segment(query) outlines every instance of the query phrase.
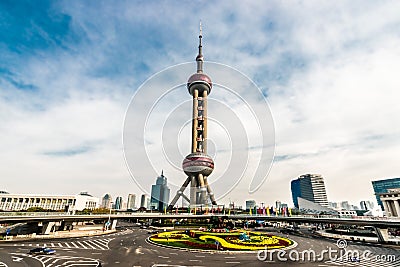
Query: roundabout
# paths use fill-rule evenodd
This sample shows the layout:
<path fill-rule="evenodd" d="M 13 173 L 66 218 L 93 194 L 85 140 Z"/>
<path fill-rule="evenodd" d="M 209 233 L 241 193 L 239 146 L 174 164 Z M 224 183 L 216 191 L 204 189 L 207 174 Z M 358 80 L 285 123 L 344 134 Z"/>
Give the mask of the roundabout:
<path fill-rule="evenodd" d="M 254 231 L 241 230 L 225 231 L 219 231 L 187 230 L 181 230 L 177 231 L 169 231 L 151 235 L 148 239 L 149 241 L 158 245 L 174 248 L 179 248 L 199 250 L 224 251 L 245 251 L 270 250 L 277 249 L 281 250 L 290 249 L 298 245 L 296 242 L 290 239 L 275 235 Z"/>

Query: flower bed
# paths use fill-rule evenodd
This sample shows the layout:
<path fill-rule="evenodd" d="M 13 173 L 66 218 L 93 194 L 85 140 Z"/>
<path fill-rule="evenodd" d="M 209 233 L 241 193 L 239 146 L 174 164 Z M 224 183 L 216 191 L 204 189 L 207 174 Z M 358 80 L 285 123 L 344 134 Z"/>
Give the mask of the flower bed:
<path fill-rule="evenodd" d="M 164 245 L 175 247 L 194 249 L 216 250 L 243 251 L 243 250 L 247 251 L 269 249 L 283 249 L 291 246 L 295 243 L 290 239 L 265 233 L 239 230 L 230 232 L 222 232 L 224 233 L 190 230 L 184 231 L 176 231 L 164 232 L 152 235 L 149 238 L 152 242 Z"/>

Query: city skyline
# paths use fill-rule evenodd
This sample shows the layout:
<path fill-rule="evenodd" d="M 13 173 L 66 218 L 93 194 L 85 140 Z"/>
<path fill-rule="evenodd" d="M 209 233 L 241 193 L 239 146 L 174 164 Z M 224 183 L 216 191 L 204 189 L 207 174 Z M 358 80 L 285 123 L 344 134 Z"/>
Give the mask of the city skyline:
<path fill-rule="evenodd" d="M 400 83 L 395 74 L 400 64 L 399 36 L 396 32 L 400 19 L 397 13 L 400 4 L 391 2 L 293 3 L 289 5 L 278 1 L 267 3 L 205 3 L 199 11 L 197 4 L 155 3 L 136 4 L 127 2 L 108 4 L 54 1 L 39 3 L 0 3 L 0 11 L 4 20 L 0 27 L 5 34 L 0 39 L 3 58 L 0 67 L 0 134 L 2 189 L 12 193 L 53 193 L 75 194 L 85 189 L 99 197 L 111 190 L 113 196 L 126 196 L 132 192 L 139 196 L 143 193 L 129 176 L 122 153 L 122 126 L 125 112 L 131 97 L 142 83 L 155 73 L 176 64 L 192 61 L 196 50 L 199 19 L 203 22 L 207 60 L 223 63 L 240 70 L 258 85 L 266 97 L 274 118 L 276 137 L 275 159 L 268 177 L 258 191 L 253 194 L 248 193 L 248 179 L 243 179 L 229 195 L 219 201 L 225 203 L 232 201 L 244 203 L 246 199 L 291 203 L 290 181 L 304 173 L 319 173 L 323 175 L 329 200 L 347 200 L 352 203 L 374 199 L 371 181 L 399 177 L 396 159 L 400 150 L 398 104 Z M 165 169 L 169 179 L 183 180 L 184 176 L 177 176 L 161 156 L 156 163 L 157 170 L 142 171 L 149 182 L 146 193 L 150 192 L 151 184 L 161 169 Z M 162 14 L 174 14 L 166 24 Z M 187 91 L 182 91 L 182 97 L 187 97 Z M 351 194 L 342 188 L 353 190 Z"/>

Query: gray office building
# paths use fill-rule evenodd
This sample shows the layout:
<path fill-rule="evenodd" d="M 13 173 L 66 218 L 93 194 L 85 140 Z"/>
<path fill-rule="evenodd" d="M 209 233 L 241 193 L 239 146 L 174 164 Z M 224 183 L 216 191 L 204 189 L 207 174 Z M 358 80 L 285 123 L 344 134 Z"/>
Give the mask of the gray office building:
<path fill-rule="evenodd" d="M 151 196 L 150 205 L 150 209 L 153 210 L 164 211 L 164 210 L 168 205 L 170 194 L 170 190 L 167 184 L 167 179 L 163 174 L 163 170 L 161 174 L 158 178 L 157 176 L 156 184 L 152 185 Z"/>
<path fill-rule="evenodd" d="M 329 207 L 328 203 L 326 191 L 324 181 L 322 176 L 318 174 L 306 174 L 299 177 L 291 182 L 291 188 L 293 201 L 295 208 L 299 208 L 298 198 L 302 198 L 309 201 L 316 203 L 324 207 Z"/>

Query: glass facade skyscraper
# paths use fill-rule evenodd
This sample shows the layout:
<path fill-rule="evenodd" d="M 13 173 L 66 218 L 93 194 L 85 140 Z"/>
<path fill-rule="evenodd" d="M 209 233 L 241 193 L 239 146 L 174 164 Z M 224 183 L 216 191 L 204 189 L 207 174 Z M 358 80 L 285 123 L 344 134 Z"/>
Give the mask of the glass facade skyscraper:
<path fill-rule="evenodd" d="M 167 184 L 167 178 L 163 175 L 163 171 L 159 177 L 157 177 L 156 184 L 152 185 L 151 196 L 150 206 L 151 210 L 153 210 L 164 211 L 164 210 L 168 205 L 170 194 L 170 190 Z"/>
<path fill-rule="evenodd" d="M 391 189 L 400 188 L 400 178 L 392 178 L 390 179 L 386 179 L 374 181 L 372 181 L 372 184 L 376 198 L 377 202 L 383 210 L 385 210 L 379 194 L 388 192 L 388 189 Z"/>
<path fill-rule="evenodd" d="M 115 209 L 117 210 L 121 210 L 122 208 L 122 203 L 123 205 L 122 201 L 123 201 L 121 196 L 117 196 L 119 197 L 116 197 L 115 204 Z"/>
<path fill-rule="evenodd" d="M 318 204 L 324 207 L 328 207 L 328 203 L 326 191 L 324 181 L 322 176 L 317 174 L 305 174 L 296 179 L 291 181 L 291 187 L 293 202 L 295 207 L 299 209 L 298 198 L 299 197 Z"/>

